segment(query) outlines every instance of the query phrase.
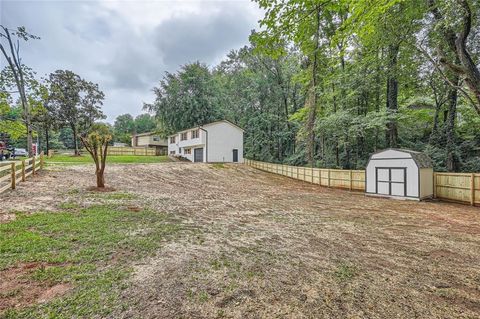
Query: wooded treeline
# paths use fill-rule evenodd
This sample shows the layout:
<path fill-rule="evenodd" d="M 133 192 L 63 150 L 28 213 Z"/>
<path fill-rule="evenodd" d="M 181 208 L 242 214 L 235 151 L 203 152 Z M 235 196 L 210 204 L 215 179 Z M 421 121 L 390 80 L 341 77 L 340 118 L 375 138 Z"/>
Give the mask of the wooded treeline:
<path fill-rule="evenodd" d="M 184 65 L 177 72 L 167 73 L 155 90 L 156 100 L 144 108 L 155 113 L 165 134 L 221 118 L 229 119 L 245 129 L 245 155 L 249 158 L 268 161 L 354 169 L 364 167 L 371 153 L 382 148 L 395 147 L 425 151 L 433 158 L 436 170 L 461 171 L 480 171 L 480 45 L 480 4 L 473 0 L 345 0 L 285 1 L 255 0 L 266 12 L 261 24 L 261 31 L 252 32 L 249 46 L 231 51 L 227 58 L 218 65 L 210 68 L 200 62 Z"/>

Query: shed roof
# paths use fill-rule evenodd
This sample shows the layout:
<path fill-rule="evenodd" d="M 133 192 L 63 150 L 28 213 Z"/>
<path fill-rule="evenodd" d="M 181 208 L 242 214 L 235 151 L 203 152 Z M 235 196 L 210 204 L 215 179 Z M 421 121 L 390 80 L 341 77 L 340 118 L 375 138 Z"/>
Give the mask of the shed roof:
<path fill-rule="evenodd" d="M 432 161 L 429 156 L 424 153 L 416 151 L 404 149 L 400 149 L 390 148 L 389 149 L 383 150 L 376 153 L 374 155 L 380 154 L 385 151 L 392 150 L 409 154 L 411 157 L 415 162 L 419 168 L 429 168 L 433 167 Z"/>

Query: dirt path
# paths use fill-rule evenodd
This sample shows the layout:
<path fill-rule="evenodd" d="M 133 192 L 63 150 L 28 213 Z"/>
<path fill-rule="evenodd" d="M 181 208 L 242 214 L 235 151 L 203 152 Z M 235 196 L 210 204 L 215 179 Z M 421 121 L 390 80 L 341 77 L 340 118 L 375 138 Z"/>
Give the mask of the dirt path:
<path fill-rule="evenodd" d="M 214 317 L 241 318 L 458 318 L 480 318 L 480 209 L 461 205 L 430 202 L 410 202 L 371 198 L 358 193 L 324 188 L 255 170 L 241 165 L 216 168 L 210 165 L 181 163 L 137 165 L 112 165 L 107 172 L 107 183 L 124 192 L 135 194 L 136 205 L 174 214 L 194 231 L 165 246 L 154 257 L 135 263 L 135 275 L 123 296 L 127 308 L 114 314 L 112 318 L 210 318 Z M 20 185 L 16 191 L 2 194 L 3 204 L 0 209 L 0 221 L 14 218 L 13 211 L 56 211 L 63 203 L 74 202 L 85 206 L 93 204 L 83 198 L 84 190 L 95 180 L 90 166 L 72 166 L 44 172 L 36 178 Z"/>

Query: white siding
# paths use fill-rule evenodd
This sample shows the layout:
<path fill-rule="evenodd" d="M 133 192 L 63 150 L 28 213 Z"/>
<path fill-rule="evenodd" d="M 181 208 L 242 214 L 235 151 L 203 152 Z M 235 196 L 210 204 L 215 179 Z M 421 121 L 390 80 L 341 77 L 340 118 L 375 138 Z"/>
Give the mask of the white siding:
<path fill-rule="evenodd" d="M 176 139 L 175 143 L 170 143 L 170 137 L 168 140 L 168 154 L 175 150 L 175 155 L 180 155 L 193 162 L 195 149 L 203 148 L 203 162 L 233 162 L 233 150 L 238 149 L 238 162 L 243 164 L 243 130 L 232 124 L 226 121 L 219 121 L 203 126 L 203 129 L 199 129 L 199 137 L 194 139 L 191 138 L 191 130 L 183 131 L 176 134 Z M 187 139 L 182 141 L 180 139 L 182 132 L 188 132 Z M 190 154 L 185 154 L 185 148 L 190 148 L 191 152 Z"/>
<path fill-rule="evenodd" d="M 175 143 L 170 143 L 170 135 L 167 139 L 168 143 L 168 155 L 171 155 L 171 152 L 174 151 L 175 153 L 175 155 L 179 155 L 179 149 L 178 144 L 179 140 L 179 136 L 177 133 Z"/>
<path fill-rule="evenodd" d="M 208 131 L 208 162 L 233 162 L 233 150 L 238 149 L 238 162 L 243 164 L 243 131 L 239 128 L 227 122 L 218 122 L 211 125 L 207 125 L 203 128 Z"/>

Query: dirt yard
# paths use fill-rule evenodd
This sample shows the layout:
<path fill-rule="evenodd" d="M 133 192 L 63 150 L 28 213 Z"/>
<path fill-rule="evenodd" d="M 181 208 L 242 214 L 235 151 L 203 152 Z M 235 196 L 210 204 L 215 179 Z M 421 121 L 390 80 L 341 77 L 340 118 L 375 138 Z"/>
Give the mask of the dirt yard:
<path fill-rule="evenodd" d="M 239 165 L 220 166 L 180 163 L 113 165 L 107 168 L 106 182 L 121 192 L 132 194 L 129 205 L 167 213 L 178 219 L 186 231 L 173 239 L 167 241 L 150 257 L 131 261 L 132 273 L 126 280 L 127 286 L 121 291 L 119 301 L 123 306 L 114 308 L 108 317 L 114 318 L 480 318 L 480 208 L 437 202 L 415 202 L 370 198 L 359 193 L 323 188 Z M 16 219 L 16 212 L 57 212 L 71 202 L 83 207 L 98 204 L 99 198 L 85 196 L 85 190 L 94 180 L 92 166 L 51 167 L 34 179 L 19 185 L 18 190 L 1 195 L 0 222 L 9 223 Z M 67 289 L 64 298 L 78 287 Z"/>

